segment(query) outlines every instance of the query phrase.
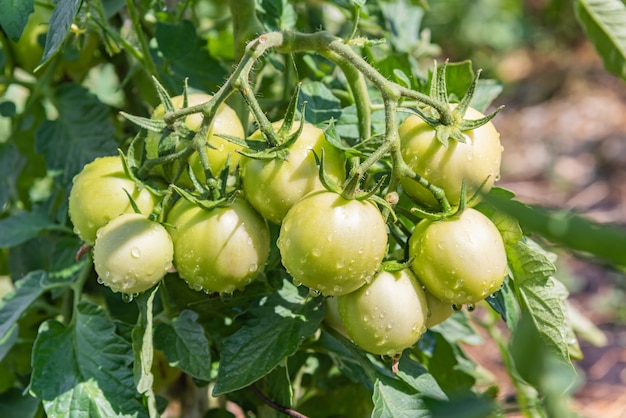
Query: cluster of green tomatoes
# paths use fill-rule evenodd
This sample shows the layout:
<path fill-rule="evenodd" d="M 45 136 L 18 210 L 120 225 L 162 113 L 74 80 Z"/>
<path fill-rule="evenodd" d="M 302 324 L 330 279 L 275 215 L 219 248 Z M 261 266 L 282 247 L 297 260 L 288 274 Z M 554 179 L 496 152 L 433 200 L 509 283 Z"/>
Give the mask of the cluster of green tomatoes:
<path fill-rule="evenodd" d="M 375 354 L 395 356 L 416 343 L 426 329 L 448 318 L 457 307 L 474 305 L 499 289 L 508 271 L 502 236 L 489 218 L 465 202 L 465 196 L 489 190 L 499 175 L 502 149 L 498 133 L 491 122 L 463 133 L 464 141 L 450 140 L 446 145 L 436 139 L 435 129 L 416 115 L 409 116 L 398 126 L 402 158 L 415 173 L 444 191 L 450 205 L 462 208 L 448 216 L 422 220 L 413 225 L 402 250 L 404 261 L 388 263 L 399 251 L 397 241 L 389 239 L 391 216 L 372 199 L 347 196 L 325 187 L 324 177 L 339 185 L 346 181 L 346 153 L 327 140 L 324 131 L 308 123 L 275 122 L 273 127 L 282 144 L 274 144 L 274 158 L 255 158 L 254 153 L 227 137 L 245 138 L 245 130 L 234 111 L 223 103 L 216 113 L 206 139 L 206 154 L 191 153 L 183 170 L 176 160 L 151 167 L 149 175 L 163 180 L 161 193 L 131 175 L 123 156 L 100 157 L 89 164 L 75 177 L 69 200 L 70 217 L 76 232 L 87 246 L 92 246 L 94 265 L 100 281 L 115 291 L 134 296 L 153 287 L 169 272 L 176 272 L 191 288 L 209 293 L 229 294 L 244 288 L 264 271 L 272 247 L 270 225 L 279 230 L 276 242 L 282 264 L 297 285 L 307 286 L 313 294 L 327 297 L 327 322 L 365 350 Z M 427 183 L 410 177 L 402 178 L 396 195 L 422 207 L 437 209 L 438 202 Z M 216 203 L 198 196 L 198 184 L 205 184 L 226 173 L 236 180 L 228 197 Z M 143 154 L 149 160 L 185 148 L 185 140 L 171 143 L 157 132 L 149 132 L 144 140 Z M 204 116 L 199 113 L 186 116 L 183 122 L 192 133 L 199 130 Z M 187 106 L 207 102 L 212 96 L 201 94 L 187 95 Z M 266 141 L 259 130 L 247 138 L 247 144 Z M 462 117 L 476 120 L 484 116 L 470 107 Z M 153 112 L 152 119 L 163 119 L 163 105 Z M 176 108 L 183 106 L 183 96 L 171 99 Z M 319 168 L 322 154 L 323 177 Z"/>

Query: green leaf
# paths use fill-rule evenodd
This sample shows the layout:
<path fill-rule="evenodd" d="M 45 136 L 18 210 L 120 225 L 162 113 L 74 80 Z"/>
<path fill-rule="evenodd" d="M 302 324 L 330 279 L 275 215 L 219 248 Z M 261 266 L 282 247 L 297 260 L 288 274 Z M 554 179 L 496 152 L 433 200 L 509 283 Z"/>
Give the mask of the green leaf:
<path fill-rule="evenodd" d="M 56 285 L 49 282 L 47 274 L 43 271 L 33 271 L 16 282 L 14 290 L 5 295 L 0 306 L 0 340 L 7 338 L 7 333 L 12 332 L 13 326 L 21 316 L 43 293 Z"/>
<path fill-rule="evenodd" d="M 515 293 L 511 287 L 508 277 L 499 291 L 490 296 L 485 299 L 488 304 L 501 316 L 511 331 L 515 332 L 520 316 L 520 310 L 515 297 Z"/>
<path fill-rule="evenodd" d="M 257 0 L 257 8 L 260 13 L 259 16 L 267 29 L 271 31 L 278 30 L 286 30 L 294 28 L 297 16 L 293 7 L 288 0 Z"/>
<path fill-rule="evenodd" d="M 526 233 L 538 233 L 550 241 L 564 246 L 572 250 L 590 254 L 604 261 L 621 266 L 626 266 L 626 229 L 618 225 L 604 224 L 597 223 L 571 212 L 559 210 L 550 210 L 539 206 L 527 205 L 518 201 L 496 195 L 489 194 L 485 198 L 488 202 L 516 218 Z"/>
<path fill-rule="evenodd" d="M 447 400 L 448 396 L 444 393 L 437 382 L 431 374 L 427 371 L 425 367 L 410 357 L 409 353 L 405 353 L 399 360 L 399 369 L 397 374 L 398 378 L 407 384 L 416 391 L 430 398 L 442 400 Z"/>
<path fill-rule="evenodd" d="M 12 321 L 8 329 L 4 329 L 2 334 L 0 332 L 0 361 L 2 361 L 6 355 L 11 349 L 17 341 L 19 333 L 19 328 L 16 321 Z M 3 328 L 7 328 L 4 325 Z"/>
<path fill-rule="evenodd" d="M 39 406 L 40 404 L 39 400 L 27 394 L 25 395 L 22 389 L 16 388 L 12 388 L 0 395 L 0 416 L 5 417 L 36 418 L 40 416 Z"/>
<path fill-rule="evenodd" d="M 154 391 L 153 392 L 154 377 L 152 370 L 154 352 L 153 339 L 153 303 L 155 295 L 158 291 L 158 286 L 156 286 L 149 292 L 145 292 L 138 296 L 136 299 L 140 314 L 137 325 L 133 329 L 131 334 L 134 357 L 133 369 L 135 385 L 138 392 L 146 396 L 150 416 L 158 416 Z"/>
<path fill-rule="evenodd" d="M 209 343 L 202 326 L 198 321 L 199 314 L 191 310 L 184 310 L 169 324 L 159 324 L 155 331 L 155 347 L 163 351 L 170 365 L 178 368 L 184 372 L 197 379 L 205 381 L 210 381 L 211 356 Z"/>
<path fill-rule="evenodd" d="M 446 339 L 447 335 L 436 332 L 433 328 L 424 335 L 418 344 L 423 353 L 430 356 L 427 366 L 429 371 L 438 382 L 442 390 L 446 393 L 461 393 L 469 391 L 476 381 L 473 375 L 475 371 L 475 365 L 465 354 L 462 350 L 459 344 L 451 342 Z"/>
<path fill-rule="evenodd" d="M 98 100 L 96 96 L 83 87 L 75 84 L 63 84 L 56 91 L 55 103 L 59 114 L 56 120 L 43 122 L 36 131 L 36 151 L 44 153 L 48 170 L 59 170 L 62 174 L 56 179 L 63 188 L 70 185 L 73 178 L 86 164 L 101 156 L 117 154 L 117 145 L 114 140 L 114 129 L 109 118 L 109 109 Z"/>
<path fill-rule="evenodd" d="M 228 73 L 221 63 L 210 55 L 206 47 L 206 41 L 198 37 L 195 33 L 195 29 L 189 21 L 184 21 L 178 24 L 167 23 L 159 21 L 156 26 L 155 37 L 159 47 L 159 51 L 166 60 L 165 65 L 158 75 L 159 80 L 171 91 L 179 91 L 185 83 L 185 79 L 188 79 L 188 86 L 208 92 L 216 91 L 223 83 Z M 190 25 L 194 33 L 190 34 Z"/>
<path fill-rule="evenodd" d="M 51 16 L 49 24 L 49 29 L 46 37 L 46 41 L 41 62 L 39 66 L 43 65 L 47 61 L 59 50 L 74 19 L 80 7 L 82 0 L 59 0 Z"/>
<path fill-rule="evenodd" d="M 521 242 L 507 245 L 507 256 L 512 275 L 518 292 L 518 301 L 521 307 L 530 314 L 533 325 L 546 348 L 551 351 L 564 361 L 569 363 L 569 357 L 567 339 L 567 332 L 568 326 L 562 302 L 564 298 L 562 284 L 553 277 L 556 270 L 553 264 L 542 252 L 526 243 Z"/>
<path fill-rule="evenodd" d="M 257 300 L 247 313 L 238 319 L 242 324 L 241 328 L 231 336 L 225 339 L 220 361 L 217 380 L 213 392 L 215 396 L 245 387 L 263 377 L 286 358 L 294 354 L 302 342 L 313 334 L 318 328 L 324 315 L 319 298 L 311 298 L 300 293 L 300 289 L 284 279 L 282 288 L 276 293 Z"/>
<path fill-rule="evenodd" d="M 341 104 L 339 99 L 321 82 L 307 82 L 302 84 L 301 90 L 298 99 L 298 108 L 302 108 L 302 103 L 306 102 L 305 120 L 310 123 L 316 125 L 326 122 L 332 119 L 338 119 L 341 115 Z"/>
<path fill-rule="evenodd" d="M 372 412 L 372 418 L 410 418 L 431 417 L 432 415 L 419 394 L 411 393 L 405 385 L 393 379 L 376 380 L 373 394 L 374 408 Z"/>
<path fill-rule="evenodd" d="M 34 13 L 34 0 L 0 0 L 0 10 L 3 10 L 0 14 L 0 26 L 11 40 L 17 42 L 21 35 L 31 13 Z"/>
<path fill-rule="evenodd" d="M 4 208 L 9 201 L 17 197 L 16 185 L 21 169 L 25 165 L 25 160 L 13 143 L 9 142 L 7 143 L 0 143 L 0 208 Z M 2 239 L 2 234 L 0 234 L 0 239 Z"/>
<path fill-rule="evenodd" d="M 40 211 L 34 211 L 32 212 L 23 212 L 0 221 L 0 248 L 8 248 L 17 246 L 37 236 L 40 232 L 57 228 L 59 226 L 51 221 L 48 216 Z"/>
<path fill-rule="evenodd" d="M 75 317 L 72 323 L 67 327 L 56 321 L 47 321 L 41 325 L 33 350 L 33 371 L 30 384 L 30 392 L 43 401 L 45 411 L 48 416 L 95 416 L 118 417 L 143 417 L 147 415 L 135 389 L 132 366 L 133 356 L 131 345 L 115 333 L 115 325 L 109 320 L 101 307 L 87 302 L 81 302 L 74 313 Z"/>
<path fill-rule="evenodd" d="M 603 60 L 605 68 L 622 79 L 626 79 L 626 24 L 626 4 L 619 0 L 577 0 L 574 5 L 577 18 L 584 29 L 588 37 Z"/>
<path fill-rule="evenodd" d="M 432 328 L 432 329 L 445 336 L 446 340 L 452 343 L 456 343 L 461 342 L 466 344 L 475 345 L 482 344 L 483 341 L 479 334 L 474 330 L 470 324 L 468 317 L 464 312 L 458 311 L 445 321 Z"/>

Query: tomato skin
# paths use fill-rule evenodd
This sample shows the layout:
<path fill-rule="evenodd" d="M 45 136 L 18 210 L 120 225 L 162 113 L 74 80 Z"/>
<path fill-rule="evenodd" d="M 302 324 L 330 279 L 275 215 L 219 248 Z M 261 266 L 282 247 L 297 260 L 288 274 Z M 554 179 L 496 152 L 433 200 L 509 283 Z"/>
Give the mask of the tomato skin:
<path fill-rule="evenodd" d="M 310 193 L 296 203 L 288 212 L 282 223 L 277 244 L 285 267 L 295 280 L 325 295 L 341 295 L 354 291 L 371 279 L 380 266 L 387 248 L 387 235 L 386 224 L 378 208 L 371 202 L 346 199 L 335 193 L 324 190 Z"/>
<path fill-rule="evenodd" d="M 114 291 L 130 294 L 140 293 L 152 287 L 161 280 L 172 265 L 173 255 L 173 245 L 169 234 L 163 226 L 146 218 L 142 214 L 126 213 L 112 220 L 99 230 L 94 246 L 94 265 L 100 280 Z"/>
<path fill-rule="evenodd" d="M 462 132 L 468 143 L 461 143 L 451 138 L 446 148 L 435 137 L 435 130 L 416 115 L 412 115 L 403 121 L 399 128 L 402 155 L 406 163 L 417 173 L 433 184 L 443 189 L 450 204 L 454 206 L 459 205 L 462 183 L 465 179 L 466 193 L 468 198 L 473 196 L 485 181 L 482 191 L 486 192 L 491 189 L 500 172 L 502 148 L 499 134 L 491 121 L 474 130 Z M 424 205 L 434 208 L 439 208 L 438 202 L 426 188 L 410 178 L 402 178 L 401 184 L 405 193 Z M 485 115 L 472 108 L 468 108 L 465 119 L 479 119 Z"/>
<path fill-rule="evenodd" d="M 206 140 L 213 148 L 207 146 L 207 154 L 212 174 L 217 176 L 225 166 L 228 158 L 230 171 L 234 172 L 240 160 L 240 154 L 235 151 L 241 147 L 217 136 L 218 133 L 243 138 L 245 134 L 243 126 L 236 113 L 231 107 L 224 103 L 218 109 L 213 121 L 211 131 Z M 158 158 L 160 134 L 151 131 L 146 138 L 146 151 L 148 158 Z M 193 153 L 189 159 L 190 164 L 197 179 L 202 183 L 206 182 L 206 177 L 197 153 Z M 197 131 L 201 126 L 204 117 L 200 112 L 185 117 L 185 124 L 190 130 Z M 188 106 L 195 106 L 209 101 L 213 96 L 201 93 L 188 94 Z M 159 104 L 152 113 L 152 119 L 162 119 L 165 113 L 163 105 Z M 186 171 L 179 180 L 179 184 L 185 187 L 192 187 L 191 181 Z M 180 95 L 171 98 L 176 109 L 183 107 L 184 97 Z M 178 150 L 183 148 L 184 144 L 179 144 Z M 173 170 L 175 173 L 177 165 L 175 162 Z"/>
<path fill-rule="evenodd" d="M 421 286 L 413 274 L 408 268 L 393 273 L 384 271 L 377 273 L 371 282 L 352 293 L 338 297 L 339 314 L 349 336 L 359 347 L 373 354 L 393 356 L 414 345 L 426 330 L 427 303 L 425 294 Z"/>
<path fill-rule="evenodd" d="M 472 208 L 466 208 L 461 214 L 437 221 L 424 220 L 418 223 L 409 240 L 409 257 L 413 258 L 411 268 L 425 288 L 434 296 L 446 302 L 458 305 L 477 303 L 500 288 L 508 271 L 507 260 L 503 240 L 496 226 L 483 214 Z"/>
<path fill-rule="evenodd" d="M 130 194 L 142 213 L 148 215 L 152 210 L 159 199 L 146 188 L 138 188 L 134 181 L 127 176 L 124 170 L 121 157 L 117 156 L 99 157 L 87 165 L 73 178 L 73 184 L 69 197 L 69 216 L 74 226 L 74 230 L 85 243 L 91 245 L 95 242 L 97 231 L 111 220 L 124 213 L 133 213 L 134 211 L 125 190 Z"/>
<path fill-rule="evenodd" d="M 325 170 L 329 177 L 337 182 L 342 182 L 345 178 L 345 157 L 342 151 L 326 141 L 324 132 L 310 123 L 304 123 L 302 133 L 295 142 L 288 148 L 289 154 L 287 159 L 260 160 L 243 157 L 241 162 L 242 174 L 242 186 L 245 196 L 256 210 L 269 221 L 279 225 L 294 203 L 310 192 L 324 189 L 319 179 L 319 172 L 313 151 L 320 157 L 323 149 L 324 155 Z M 258 130 L 252 135 L 250 139 L 261 139 L 261 134 Z M 273 123 L 275 129 L 279 128 L 282 122 Z M 297 131 L 298 125 L 293 124 L 292 132 Z"/>
<path fill-rule="evenodd" d="M 454 312 L 454 310 L 451 303 L 443 301 L 437 298 L 427 291 L 425 291 L 427 305 L 428 307 L 428 311 L 426 323 L 426 328 L 431 328 L 436 325 L 443 322 L 449 318 Z"/>
<path fill-rule="evenodd" d="M 270 242 L 269 229 L 265 220 L 242 198 L 237 198 L 229 207 L 218 207 L 211 210 L 205 210 L 184 199 L 180 199 L 172 208 L 167 218 L 175 248 L 174 264 L 179 274 L 192 289 L 225 293 L 231 293 L 246 286 L 263 270 L 269 254 Z"/>
<path fill-rule="evenodd" d="M 326 304 L 326 308 L 324 322 L 329 326 L 342 335 L 347 338 L 350 338 L 342 322 L 339 311 L 338 301 L 338 297 L 329 296 L 325 300 Z"/>

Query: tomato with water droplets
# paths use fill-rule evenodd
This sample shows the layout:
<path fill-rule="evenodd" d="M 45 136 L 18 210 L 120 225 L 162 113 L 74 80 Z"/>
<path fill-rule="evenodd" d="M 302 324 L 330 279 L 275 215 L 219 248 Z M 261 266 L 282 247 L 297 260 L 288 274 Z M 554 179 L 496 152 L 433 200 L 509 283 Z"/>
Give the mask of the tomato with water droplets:
<path fill-rule="evenodd" d="M 193 289 L 228 294 L 244 287 L 251 282 L 263 271 L 269 254 L 270 242 L 269 230 L 266 221 L 241 197 L 234 200 L 230 205 L 207 210 L 181 198 L 172 208 L 167 217 L 167 221 L 174 245 L 174 264 L 179 274 Z"/>
<path fill-rule="evenodd" d="M 417 116 L 411 114 L 399 127 L 402 156 L 413 171 L 444 191 L 449 202 L 454 206 L 459 204 L 462 185 L 465 181 L 467 197 L 471 197 L 482 187 L 483 192 L 489 191 L 500 174 L 502 148 L 499 134 L 491 121 L 475 129 L 462 132 L 466 143 L 451 139 L 446 147 L 435 138 L 435 129 Z M 437 208 L 439 204 L 430 191 L 411 178 L 402 178 L 401 183 L 405 193 L 426 206 Z M 472 108 L 468 108 L 464 118 L 471 120 L 482 118 L 483 114 Z"/>
<path fill-rule="evenodd" d="M 300 200 L 289 210 L 282 223 L 277 244 L 281 255 L 283 264 L 294 280 L 325 295 L 342 295 L 354 291 L 370 280 L 379 268 L 387 248 L 387 233 L 386 224 L 378 208 L 370 201 L 349 200 L 336 193 L 324 190 L 310 193 Z"/>
<path fill-rule="evenodd" d="M 111 220 L 124 213 L 134 213 L 128 194 L 132 197 L 140 211 L 146 216 L 153 210 L 158 198 L 147 189 L 139 186 L 125 174 L 121 157 L 117 156 L 99 157 L 87 165 L 74 177 L 69 199 L 69 215 L 75 231 L 86 244 L 92 245 L 96 238 L 96 232 Z"/>
<path fill-rule="evenodd" d="M 343 182 L 345 175 L 345 158 L 344 153 L 326 140 L 324 132 L 310 123 L 304 123 L 302 132 L 295 142 L 288 147 L 289 155 L 284 159 L 261 160 L 243 157 L 241 162 L 242 186 L 245 196 L 261 215 L 275 224 L 280 224 L 288 211 L 295 202 L 310 192 L 323 189 L 323 185 L 319 179 L 318 168 L 314 153 L 321 157 L 323 149 L 325 171 L 329 178 L 337 182 Z M 250 139 L 260 139 L 261 135 L 258 130 Z M 275 122 L 274 126 L 277 130 L 282 122 Z M 294 124 L 292 132 L 296 131 L 298 125 Z"/>
<path fill-rule="evenodd" d="M 244 128 L 235 111 L 226 104 L 222 104 L 218 109 L 212 123 L 210 132 L 207 136 L 207 155 L 212 174 L 217 175 L 223 170 L 228 160 L 230 171 L 234 171 L 239 163 L 240 154 L 235 151 L 241 147 L 216 135 L 220 134 L 234 136 L 240 138 L 245 137 Z M 154 132 L 149 132 L 146 141 L 146 151 L 148 158 L 155 158 L 159 156 L 160 150 L 164 146 L 159 144 L 162 135 Z M 202 183 L 207 180 L 201 163 L 197 153 L 193 153 L 188 160 L 197 179 Z M 195 113 L 185 117 L 185 124 L 191 131 L 199 131 L 204 117 L 201 113 Z M 188 107 L 202 104 L 210 100 L 213 96 L 206 94 L 200 93 L 188 94 Z M 162 103 L 154 109 L 152 119 L 162 119 L 165 113 Z M 189 176 L 185 171 L 177 183 L 187 188 L 192 186 Z M 180 95 L 171 98 L 175 108 L 180 110 L 184 101 L 184 96 Z M 171 152 L 181 150 L 189 142 L 181 141 Z M 179 163 L 175 162 L 172 168 L 172 175 L 176 170 Z M 164 175 L 163 170 L 157 169 L 158 174 Z M 165 175 L 166 180 L 170 181 L 169 175 Z"/>
<path fill-rule="evenodd" d="M 150 220 L 140 214 L 131 213 L 118 216 L 98 231 L 94 246 L 94 265 L 99 277 L 99 281 L 109 287 L 114 291 L 132 295 L 143 292 L 158 283 L 172 266 L 173 254 L 173 245 L 169 234 L 161 224 Z"/>
<path fill-rule="evenodd" d="M 446 302 L 458 305 L 477 303 L 498 290 L 501 286 L 508 271 L 507 259 L 503 240 L 497 228 L 490 219 L 475 209 L 467 208 L 462 213 L 440 220 L 424 220 L 417 224 L 409 240 L 409 256 L 413 259 L 411 268 L 424 286 L 433 296 Z"/>
<path fill-rule="evenodd" d="M 426 296 L 420 284 L 410 270 L 406 268 L 395 272 L 379 272 L 372 281 L 354 292 L 338 297 L 338 305 L 341 321 L 346 330 L 348 335 L 359 347 L 373 354 L 395 356 L 416 343 L 426 330 L 427 305 Z"/>

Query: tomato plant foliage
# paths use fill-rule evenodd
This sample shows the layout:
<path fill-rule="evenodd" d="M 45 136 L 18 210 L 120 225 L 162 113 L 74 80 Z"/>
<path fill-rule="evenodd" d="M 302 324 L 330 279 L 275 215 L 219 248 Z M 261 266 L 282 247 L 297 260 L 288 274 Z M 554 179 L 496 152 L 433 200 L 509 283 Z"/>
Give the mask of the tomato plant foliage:
<path fill-rule="evenodd" d="M 570 416 L 566 401 L 577 377 L 572 362 L 581 357 L 566 286 L 557 279 L 554 255 L 539 244 L 551 241 L 614 266 L 625 267 L 626 232 L 612 226 L 595 224 L 580 216 L 527 205 L 497 185 L 502 154 L 496 114 L 501 83 L 481 77 L 470 61 L 447 62 L 425 28 L 437 18 L 424 2 L 394 0 L 308 1 L 268 0 L 163 2 L 159 1 L 0 1 L 0 376 L 0 416 L 157 416 L 173 403 L 184 405 L 181 416 L 260 416 L 362 417 L 503 416 L 505 406 L 496 381 L 487 381 L 464 347 L 491 341 L 498 345 L 518 398 L 516 407 L 528 416 Z M 618 26 L 606 10 L 625 12 L 620 1 L 579 1 L 575 2 L 578 19 L 613 73 L 624 69 L 623 18 Z M 469 217 L 481 221 L 455 227 Z M 487 152 L 476 148 L 488 139 Z"/>

